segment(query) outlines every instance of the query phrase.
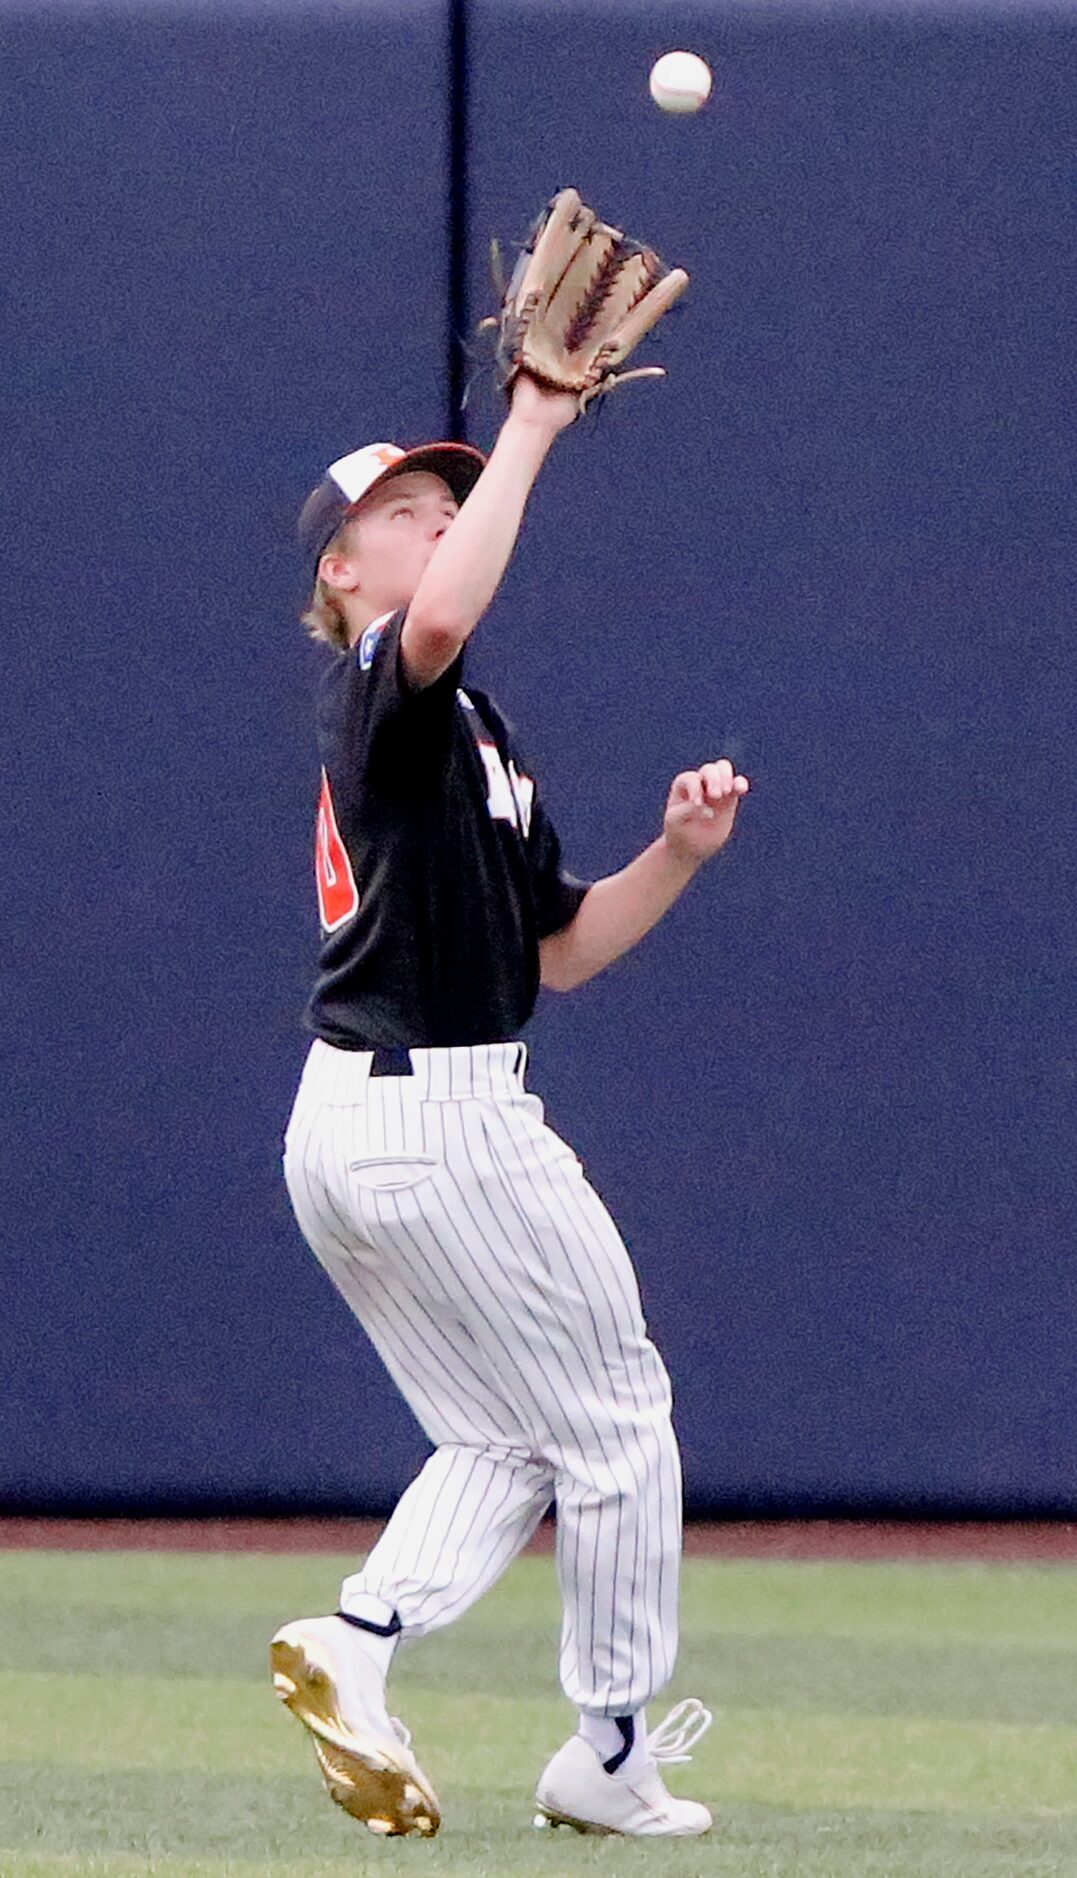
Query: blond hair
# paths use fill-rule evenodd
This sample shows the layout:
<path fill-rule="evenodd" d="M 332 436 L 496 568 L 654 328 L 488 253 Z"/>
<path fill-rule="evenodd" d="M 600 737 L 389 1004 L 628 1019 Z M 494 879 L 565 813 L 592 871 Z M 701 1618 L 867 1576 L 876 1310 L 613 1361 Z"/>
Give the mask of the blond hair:
<path fill-rule="evenodd" d="M 305 609 L 300 617 L 300 622 L 315 640 L 329 645 L 338 652 L 347 652 L 350 644 L 349 623 L 341 600 L 335 589 L 321 577 L 320 572 L 316 577 L 312 593 Z M 348 516 L 322 551 L 322 555 L 337 551 L 346 551 L 348 544 L 346 536 L 354 518 Z"/>

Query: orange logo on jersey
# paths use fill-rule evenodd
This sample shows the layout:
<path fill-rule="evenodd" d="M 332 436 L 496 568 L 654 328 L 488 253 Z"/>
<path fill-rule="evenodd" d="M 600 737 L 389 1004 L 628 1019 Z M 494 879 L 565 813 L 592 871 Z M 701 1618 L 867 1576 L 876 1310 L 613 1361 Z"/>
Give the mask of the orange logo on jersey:
<path fill-rule="evenodd" d="M 320 923 L 325 932 L 334 932 L 354 916 L 359 907 L 359 897 L 349 857 L 339 832 L 327 773 L 323 767 L 321 789 L 316 824 L 315 867 Z"/>

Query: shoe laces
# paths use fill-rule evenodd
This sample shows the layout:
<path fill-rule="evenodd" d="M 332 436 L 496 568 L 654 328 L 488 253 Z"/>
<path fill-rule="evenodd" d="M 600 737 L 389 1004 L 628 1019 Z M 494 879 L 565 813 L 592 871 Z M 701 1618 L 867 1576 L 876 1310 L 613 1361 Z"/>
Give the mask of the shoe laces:
<path fill-rule="evenodd" d="M 711 1726 L 713 1719 L 712 1712 L 697 1698 L 686 1698 L 674 1706 L 657 1728 L 647 1734 L 647 1752 L 652 1759 L 662 1764 L 682 1764 L 691 1761 L 691 1751 Z"/>

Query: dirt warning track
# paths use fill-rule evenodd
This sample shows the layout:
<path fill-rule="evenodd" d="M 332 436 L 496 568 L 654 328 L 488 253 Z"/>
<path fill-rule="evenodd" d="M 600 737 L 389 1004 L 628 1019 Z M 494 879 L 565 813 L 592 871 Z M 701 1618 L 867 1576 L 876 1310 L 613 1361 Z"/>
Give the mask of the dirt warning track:
<path fill-rule="evenodd" d="M 827 1560 L 956 1561 L 1023 1564 L 1077 1563 L 1077 1522 L 924 1522 L 811 1519 L 805 1520 L 702 1522 L 687 1525 L 684 1552 L 691 1557 L 782 1559 L 796 1561 Z M 133 1516 L 105 1518 L 0 1517 L 0 1551 L 33 1549 L 366 1553 L 384 1526 L 382 1521 L 311 1518 L 165 1518 Z M 553 1550 L 553 1522 L 545 1522 L 528 1549 L 541 1552 Z"/>

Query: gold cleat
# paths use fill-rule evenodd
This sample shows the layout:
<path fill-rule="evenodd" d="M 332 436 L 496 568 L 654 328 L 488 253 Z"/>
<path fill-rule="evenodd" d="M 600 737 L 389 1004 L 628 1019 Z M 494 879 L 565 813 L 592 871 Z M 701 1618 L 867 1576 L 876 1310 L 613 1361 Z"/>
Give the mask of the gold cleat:
<path fill-rule="evenodd" d="M 403 1734 L 395 1735 L 372 1726 L 370 1734 L 356 1732 L 341 1713 L 332 1649 L 328 1646 L 323 1619 L 286 1625 L 271 1641 L 270 1662 L 275 1693 L 310 1732 L 325 1785 L 332 1799 L 377 1836 L 435 1836 L 440 1824 L 440 1807 Z"/>
<path fill-rule="evenodd" d="M 606 1836 L 616 1836 L 616 1828 L 592 1823 L 563 1814 L 543 1810 L 533 1817 L 533 1827 L 537 1830 L 554 1830 L 563 1826 L 570 1828 L 580 1835 Z"/>

